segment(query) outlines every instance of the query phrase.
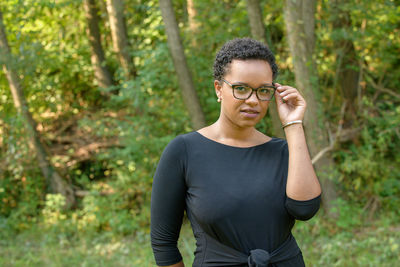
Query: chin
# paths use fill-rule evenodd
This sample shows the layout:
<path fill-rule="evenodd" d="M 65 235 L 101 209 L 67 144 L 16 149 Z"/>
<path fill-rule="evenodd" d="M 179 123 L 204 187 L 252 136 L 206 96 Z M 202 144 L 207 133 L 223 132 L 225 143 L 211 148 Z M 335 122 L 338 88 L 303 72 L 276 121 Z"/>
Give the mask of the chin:
<path fill-rule="evenodd" d="M 254 127 L 258 124 L 260 120 L 252 121 L 248 120 L 250 121 L 242 121 L 237 123 L 238 126 L 242 128 Z"/>
<path fill-rule="evenodd" d="M 264 116 L 265 114 L 256 118 L 245 118 L 242 116 L 238 114 L 239 115 L 229 116 L 224 116 L 229 122 L 239 128 L 246 128 L 255 127 L 261 120 Z"/>

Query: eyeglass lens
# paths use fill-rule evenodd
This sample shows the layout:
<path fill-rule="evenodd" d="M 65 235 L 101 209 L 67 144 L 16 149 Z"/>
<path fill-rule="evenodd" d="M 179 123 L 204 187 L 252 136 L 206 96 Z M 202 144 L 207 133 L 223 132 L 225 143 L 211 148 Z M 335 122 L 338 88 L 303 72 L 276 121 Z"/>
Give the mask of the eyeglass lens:
<path fill-rule="evenodd" d="M 231 87 L 233 87 L 233 91 L 234 97 L 238 98 L 239 99 L 247 99 L 251 94 L 253 90 L 252 88 L 242 85 L 235 85 Z M 269 100 L 273 97 L 274 93 L 274 87 L 270 86 L 272 87 L 261 87 L 257 89 L 256 93 L 259 99 L 262 100 Z"/>

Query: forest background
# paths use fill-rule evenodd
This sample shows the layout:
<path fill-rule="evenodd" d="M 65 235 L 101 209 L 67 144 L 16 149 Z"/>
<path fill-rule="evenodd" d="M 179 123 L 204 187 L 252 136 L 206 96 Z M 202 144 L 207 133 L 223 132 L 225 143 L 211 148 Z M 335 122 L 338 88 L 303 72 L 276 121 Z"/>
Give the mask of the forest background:
<path fill-rule="evenodd" d="M 290 0 L 284 1 L 246 0 L 197 1 L 191 0 L 84 0 L 7 0 L 0 3 L 0 62 L 3 70 L 0 74 L 0 266 L 155 266 L 149 239 L 150 205 L 152 177 L 163 149 L 173 137 L 212 123 L 218 118 L 219 108 L 213 87 L 212 66 L 216 51 L 228 40 L 237 37 L 253 37 L 266 43 L 275 54 L 280 71 L 277 82 L 298 87 L 308 104 L 305 126 L 310 151 L 324 191 L 323 207 L 315 217 L 307 222 L 297 222 L 294 231 L 308 266 L 395 266 L 400 260 L 400 116 L 400 2 L 391 0 L 366 1 L 356 0 Z M 190 266 L 193 258 L 194 242 L 190 227 L 185 218 L 179 243 L 186 265 Z M 272 105 L 267 116 L 257 127 L 269 135 L 285 138 Z"/>

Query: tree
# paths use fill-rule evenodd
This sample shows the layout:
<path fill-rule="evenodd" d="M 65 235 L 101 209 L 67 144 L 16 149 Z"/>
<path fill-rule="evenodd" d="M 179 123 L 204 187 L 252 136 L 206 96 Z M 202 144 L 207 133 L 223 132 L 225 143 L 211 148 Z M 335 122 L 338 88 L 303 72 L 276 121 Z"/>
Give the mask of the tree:
<path fill-rule="evenodd" d="M 18 75 L 13 66 L 13 57 L 8 42 L 4 25 L 2 12 L 0 10 L 0 36 L 1 62 L 3 66 L 3 70 L 6 75 L 12 95 L 15 107 L 20 115 L 22 116 L 25 122 L 28 133 L 31 146 L 35 151 L 36 156 L 39 163 L 39 166 L 46 180 L 48 187 L 51 192 L 60 194 L 64 196 L 66 200 L 66 206 L 71 207 L 75 205 L 75 198 L 73 189 L 59 174 L 52 165 L 49 159 L 49 155 L 47 153 L 43 144 L 42 144 L 39 132 L 36 130 L 37 124 L 29 110 Z"/>
<path fill-rule="evenodd" d="M 101 43 L 99 24 L 100 18 L 98 14 L 98 10 L 96 6 L 95 0 L 84 0 L 83 4 L 88 25 L 86 29 L 91 49 L 91 60 L 94 71 L 95 77 L 96 82 L 100 87 L 105 88 L 112 86 L 112 77 L 108 69 L 105 64 L 105 58 L 103 49 Z"/>
<path fill-rule="evenodd" d="M 331 2 L 333 11 L 333 28 L 336 38 L 333 38 L 337 56 L 336 55 L 337 67 L 337 76 L 338 84 L 341 90 L 346 106 L 346 110 L 344 113 L 344 123 L 343 121 L 344 128 L 350 128 L 357 116 L 356 114 L 358 105 L 357 101 L 359 77 L 360 73 L 358 69 L 359 66 L 357 56 L 353 42 L 347 33 L 351 30 L 351 25 L 352 25 L 349 11 L 344 8 L 348 1 L 346 0 L 336 0 Z"/>
<path fill-rule="evenodd" d="M 191 37 L 192 42 L 192 46 L 195 47 L 197 46 L 197 41 L 196 36 L 198 32 L 199 26 L 199 24 L 196 19 L 197 13 L 196 9 L 194 5 L 194 1 L 192 0 L 187 0 L 187 4 L 188 22 L 189 28 L 192 34 L 192 39 Z"/>
<path fill-rule="evenodd" d="M 107 0 L 107 9 L 110 25 L 113 43 L 113 47 L 118 56 L 119 61 L 124 71 L 124 75 L 126 79 L 130 79 L 134 77 L 136 72 L 132 57 L 129 52 L 129 45 L 124 15 L 124 4 L 123 0 Z"/>
<path fill-rule="evenodd" d="M 250 23 L 251 33 L 253 37 L 254 38 L 267 44 L 266 34 L 265 33 L 265 26 L 264 26 L 262 13 L 259 0 L 247 0 L 247 9 L 249 21 Z"/>
<path fill-rule="evenodd" d="M 160 0 L 159 2 L 162 16 L 165 26 L 169 49 L 172 57 L 182 92 L 184 102 L 190 115 L 193 128 L 198 129 L 205 126 L 205 118 L 194 85 L 190 71 L 188 67 L 181 39 L 179 34 L 179 30 L 178 26 L 171 1 L 172 0 Z"/>
<path fill-rule="evenodd" d="M 263 22 L 263 18 L 259 0 L 247 0 L 247 10 L 248 16 L 250 23 L 251 33 L 253 38 L 263 42 L 268 46 L 267 37 L 265 31 L 265 27 Z M 281 124 L 277 110 L 275 101 L 271 101 L 268 111 L 271 117 L 273 129 L 273 133 L 275 136 L 282 137 L 285 135 L 281 127 Z"/>
<path fill-rule="evenodd" d="M 310 151 L 312 157 L 316 156 L 318 152 L 330 146 L 325 125 L 325 120 L 318 93 L 318 85 L 317 76 L 313 59 L 313 54 L 315 42 L 314 27 L 315 0 L 296 0 L 298 1 L 287 0 L 284 9 L 284 13 L 290 51 L 293 58 L 293 62 L 296 82 L 297 87 L 304 96 L 308 104 L 307 110 L 304 120 L 305 130 Z M 322 197 L 324 206 L 330 215 L 334 215 L 332 209 L 334 200 L 337 199 L 337 194 L 333 183 L 326 174 L 332 173 L 334 165 L 333 160 L 325 152 L 315 164 L 316 170 L 320 178 L 323 191 Z"/>

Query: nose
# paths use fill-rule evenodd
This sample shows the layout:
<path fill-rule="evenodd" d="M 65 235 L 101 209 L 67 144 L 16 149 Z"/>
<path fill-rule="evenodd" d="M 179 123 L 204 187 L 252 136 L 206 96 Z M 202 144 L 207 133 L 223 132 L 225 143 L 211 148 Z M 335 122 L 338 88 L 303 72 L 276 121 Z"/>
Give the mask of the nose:
<path fill-rule="evenodd" d="M 249 98 L 248 99 L 247 98 L 245 102 L 250 105 L 253 106 L 257 105 L 259 101 L 258 99 L 255 91 L 252 91 L 252 92 Z"/>

